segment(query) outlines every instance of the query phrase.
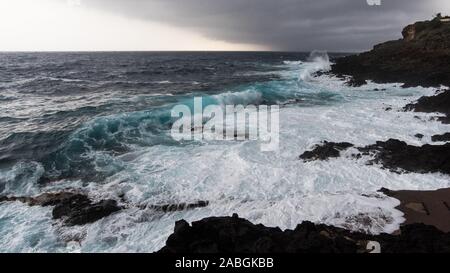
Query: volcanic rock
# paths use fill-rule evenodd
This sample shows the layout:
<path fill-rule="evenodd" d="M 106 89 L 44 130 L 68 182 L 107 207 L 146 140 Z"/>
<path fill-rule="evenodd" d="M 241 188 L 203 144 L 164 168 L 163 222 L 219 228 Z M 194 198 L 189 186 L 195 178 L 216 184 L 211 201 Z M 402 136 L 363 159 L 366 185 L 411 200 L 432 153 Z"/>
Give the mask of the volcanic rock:
<path fill-rule="evenodd" d="M 110 215 L 122 209 L 122 208 L 118 206 L 116 200 L 102 200 L 98 202 L 94 202 L 85 195 L 71 192 L 60 192 L 56 193 L 46 193 L 33 197 L 10 197 L 4 196 L 0 197 L 0 202 L 13 202 L 17 201 L 25 203 L 31 206 L 54 206 L 52 214 L 53 219 L 59 219 L 63 220 L 63 223 L 70 226 L 79 225 L 83 225 L 88 223 L 92 223 Z"/>
<path fill-rule="evenodd" d="M 443 145 L 435 145 L 411 146 L 402 141 L 394 139 L 390 139 L 384 142 L 378 140 L 375 145 L 371 145 L 357 149 L 360 151 L 367 154 L 369 153 L 374 155 L 374 159 L 369 162 L 372 163 L 377 163 L 390 170 L 397 171 L 399 168 L 409 172 L 425 173 L 434 172 L 441 172 L 445 174 L 450 174 L 450 143 Z"/>
<path fill-rule="evenodd" d="M 340 76 L 351 76 L 350 85 L 356 86 L 365 84 L 365 80 L 371 80 L 378 83 L 396 83 L 401 82 L 408 86 L 438 87 L 442 85 L 450 86 L 450 38 L 450 23 L 446 22 L 441 22 L 438 17 L 430 21 L 418 22 L 408 26 L 402 31 L 403 38 L 398 40 L 386 42 L 375 46 L 371 51 L 356 55 L 352 55 L 337 59 L 332 67 L 331 73 Z"/>
<path fill-rule="evenodd" d="M 380 245 L 382 253 L 450 253 L 450 233 L 445 233 L 432 226 L 428 226 L 421 224 L 414 224 L 401 227 L 400 235 L 381 234 L 376 236 L 360 233 L 353 233 L 347 230 L 335 227 L 323 225 L 317 225 L 310 222 L 304 222 L 292 230 L 283 231 L 278 228 L 272 228 L 261 225 L 256 225 L 233 214 L 233 217 L 213 217 L 194 222 L 190 225 L 184 220 L 178 221 L 175 225 L 174 233 L 168 238 L 166 245 L 158 253 L 201 253 L 205 254 L 218 253 L 333 253 L 365 253 L 370 252 L 374 249 L 368 249 L 369 241 Z"/>
<path fill-rule="evenodd" d="M 450 111 L 450 90 L 445 90 L 434 96 L 428 96 L 420 98 L 417 102 L 404 106 L 404 110 L 408 111 L 423 112 L 430 113 L 439 112 L 443 113 L 447 115 L 447 117 L 441 117 L 438 119 L 444 123 L 449 123 Z"/>
<path fill-rule="evenodd" d="M 304 160 L 305 161 L 322 160 L 326 160 L 330 158 L 336 158 L 340 156 L 340 152 L 349 148 L 353 146 L 353 144 L 345 142 L 339 143 L 330 142 L 324 141 L 322 145 L 316 145 L 312 151 L 307 151 L 302 154 L 299 158 Z"/>
<path fill-rule="evenodd" d="M 436 135 L 432 136 L 432 141 L 434 142 L 438 142 L 443 141 L 441 142 L 450 141 L 450 133 L 446 133 L 441 135 Z"/>

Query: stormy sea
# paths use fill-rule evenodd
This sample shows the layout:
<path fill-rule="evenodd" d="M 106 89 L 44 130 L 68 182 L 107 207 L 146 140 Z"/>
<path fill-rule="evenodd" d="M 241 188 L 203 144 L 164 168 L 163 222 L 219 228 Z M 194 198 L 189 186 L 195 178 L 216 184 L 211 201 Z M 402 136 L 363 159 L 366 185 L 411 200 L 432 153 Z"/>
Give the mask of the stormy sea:
<path fill-rule="evenodd" d="M 402 110 L 405 104 L 436 91 L 431 88 L 402 88 L 400 84 L 369 84 L 359 87 L 349 87 L 344 80 L 326 73 L 334 59 L 343 54 L 262 52 L 118 52 L 114 53 L 0 53 L 0 196 L 37 196 L 43 193 L 67 191 L 81 192 L 93 200 L 115 199 L 122 209 L 95 222 L 69 226 L 53 218 L 52 206 L 32 206 L 20 201 L 0 203 L 0 252 L 154 252 L 163 247 L 177 220 L 195 221 L 210 216 L 229 216 L 234 213 L 253 222 L 283 229 L 291 229 L 304 220 L 375 234 L 395 231 L 404 220 L 401 212 L 395 209 L 400 202 L 377 192 L 380 188 L 422 190 L 450 187 L 448 177 L 439 173 L 397 173 L 367 163 L 368 154 L 354 161 L 344 156 L 323 161 L 304 162 L 298 156 L 322 141 L 347 142 L 363 147 L 392 137 L 419 146 L 431 142 L 430 137 L 416 138 L 417 131 L 429 136 L 446 132 L 449 126 L 429 119 L 433 114 L 408 112 Z M 170 134 L 173 121 L 170 109 L 179 104 L 191 105 L 194 97 L 201 97 L 206 105 L 279 105 L 280 129 L 279 150 L 262 152 L 258 140 L 225 141 L 189 140 L 176 141 Z M 197 204 L 204 201 L 205 206 L 176 210 L 154 209 L 167 204 Z"/>

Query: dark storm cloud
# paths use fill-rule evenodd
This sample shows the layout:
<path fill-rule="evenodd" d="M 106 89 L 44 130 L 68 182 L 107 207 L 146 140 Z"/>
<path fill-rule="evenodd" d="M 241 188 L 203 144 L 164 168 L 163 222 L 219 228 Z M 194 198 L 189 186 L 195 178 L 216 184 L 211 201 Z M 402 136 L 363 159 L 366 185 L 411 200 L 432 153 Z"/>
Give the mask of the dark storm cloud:
<path fill-rule="evenodd" d="M 383 41 L 400 37 L 400 31 L 404 25 L 417 20 L 429 18 L 438 11 L 439 3 L 446 6 L 447 0 L 382 0 L 382 6 L 369 6 L 365 0 L 147 0 L 91 0 L 83 2 L 85 5 L 122 14 L 129 17 L 138 18 L 164 23 L 196 31 L 209 38 L 239 43 L 251 43 L 265 46 L 275 50 L 304 50 L 321 49 L 333 51 L 362 50 L 370 48 L 373 44 Z"/>

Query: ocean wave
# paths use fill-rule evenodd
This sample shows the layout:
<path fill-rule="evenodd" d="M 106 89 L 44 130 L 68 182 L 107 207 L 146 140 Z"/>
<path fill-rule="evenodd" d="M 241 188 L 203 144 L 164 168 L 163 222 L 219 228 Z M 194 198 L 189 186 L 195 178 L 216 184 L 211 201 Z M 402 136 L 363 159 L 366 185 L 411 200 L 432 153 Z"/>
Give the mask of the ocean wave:
<path fill-rule="evenodd" d="M 15 132 L 11 133 L 0 140 L 0 162 L 14 162 L 22 159 L 31 160 L 40 160 L 49 154 L 58 149 L 61 144 L 63 143 L 70 132 L 66 131 L 48 131 L 46 132 Z"/>
<path fill-rule="evenodd" d="M 313 74 L 319 71 L 328 71 L 331 69 L 331 65 L 328 54 L 326 52 L 318 51 L 313 51 L 308 58 L 306 63 L 304 63 L 304 68 L 303 66 L 301 73 L 300 71 L 299 79 L 304 82 L 309 82 L 314 81 L 314 79 Z"/>
<path fill-rule="evenodd" d="M 44 168 L 41 163 L 33 161 L 21 161 L 14 165 L 10 170 L 4 170 L 0 171 L 0 194 L 5 195 L 11 194 L 21 196 L 30 196 L 39 193 L 39 187 L 38 182 L 40 178 L 44 173 Z"/>
<path fill-rule="evenodd" d="M 26 119 L 12 117 L 8 116 L 0 116 L 0 122 L 11 123 L 17 123 L 25 120 Z"/>
<path fill-rule="evenodd" d="M 288 65 L 297 66 L 303 64 L 303 61 L 283 61 L 283 64 Z"/>
<path fill-rule="evenodd" d="M 90 181 L 100 181 L 124 168 L 123 163 L 119 156 L 136 150 L 144 147 L 148 147 L 156 145 L 180 145 L 182 144 L 172 139 L 169 134 L 171 125 L 174 121 L 170 115 L 169 107 L 158 110 L 136 112 L 100 117 L 86 123 L 68 136 L 60 148 L 56 151 L 48 155 L 44 160 L 44 165 L 46 168 L 46 179 L 54 180 L 64 178 L 79 178 L 86 179 Z"/>
<path fill-rule="evenodd" d="M 237 92 L 230 92 L 224 93 L 217 95 L 213 95 L 212 98 L 217 104 L 222 105 L 257 105 L 261 104 L 262 101 L 263 103 L 263 94 L 260 92 L 256 90 L 245 90 L 247 91 Z"/>
<path fill-rule="evenodd" d="M 89 81 L 81 79 L 71 78 L 55 77 L 47 76 L 39 76 L 31 78 L 30 78 L 13 81 L 7 84 L 10 87 L 31 86 L 42 83 L 51 82 L 75 83 L 84 83 L 89 82 Z"/>
<path fill-rule="evenodd" d="M 17 99 L 16 97 L 6 96 L 0 95 L 0 100 L 1 102 L 5 102 L 17 100 Z"/>
<path fill-rule="evenodd" d="M 168 80 L 165 80 L 161 81 L 155 81 L 151 83 L 162 84 L 172 84 L 173 82 Z"/>

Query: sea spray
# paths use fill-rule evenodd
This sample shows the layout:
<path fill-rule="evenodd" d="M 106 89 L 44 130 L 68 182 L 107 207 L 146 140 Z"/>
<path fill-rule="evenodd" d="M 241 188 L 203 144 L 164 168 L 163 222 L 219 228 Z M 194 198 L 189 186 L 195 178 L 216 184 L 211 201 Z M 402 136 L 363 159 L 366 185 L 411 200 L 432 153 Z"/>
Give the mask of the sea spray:
<path fill-rule="evenodd" d="M 307 59 L 304 69 L 300 72 L 299 79 L 300 80 L 304 82 L 310 82 L 314 80 L 313 74 L 319 71 L 329 71 L 331 68 L 331 64 L 327 52 L 323 51 L 312 51 Z"/>

